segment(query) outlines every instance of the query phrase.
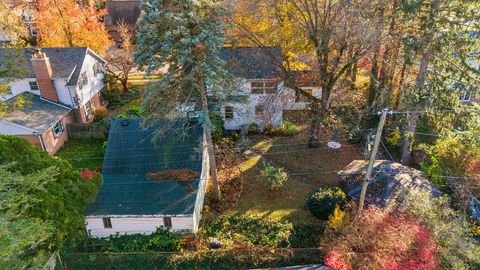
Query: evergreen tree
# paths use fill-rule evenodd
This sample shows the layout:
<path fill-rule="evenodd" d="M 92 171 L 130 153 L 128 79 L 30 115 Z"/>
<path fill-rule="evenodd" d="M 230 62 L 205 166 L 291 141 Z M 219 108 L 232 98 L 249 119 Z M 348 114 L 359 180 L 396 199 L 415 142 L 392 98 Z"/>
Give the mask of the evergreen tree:
<path fill-rule="evenodd" d="M 213 145 L 210 131 L 212 127 L 209 116 L 207 93 L 219 100 L 225 97 L 229 88 L 230 75 L 222 68 L 223 63 L 218 54 L 224 42 L 222 35 L 223 31 L 220 19 L 222 10 L 216 1 L 176 0 L 149 0 L 142 3 L 141 8 L 143 15 L 138 24 L 137 51 L 135 56 L 137 63 L 145 67 L 149 74 L 168 65 L 168 71 L 160 81 L 148 88 L 144 96 L 143 107 L 148 114 L 146 119 L 147 123 L 164 118 L 172 113 L 183 105 L 200 112 L 200 118 L 207 132 L 207 145 L 210 156 L 211 175 L 214 185 L 214 194 L 216 199 L 220 199 L 220 190 L 217 177 Z"/>

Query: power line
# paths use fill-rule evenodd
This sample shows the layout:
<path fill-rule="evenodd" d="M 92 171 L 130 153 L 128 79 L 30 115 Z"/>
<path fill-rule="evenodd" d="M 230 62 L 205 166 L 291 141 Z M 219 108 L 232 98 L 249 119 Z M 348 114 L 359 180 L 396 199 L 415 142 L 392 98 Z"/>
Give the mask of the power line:
<path fill-rule="evenodd" d="M 393 111 L 388 113 L 393 114 L 408 114 L 415 113 L 419 114 L 426 113 L 453 113 L 472 112 L 479 112 L 480 114 L 480 109 L 450 109 L 448 110 L 427 110 L 409 111 Z"/>

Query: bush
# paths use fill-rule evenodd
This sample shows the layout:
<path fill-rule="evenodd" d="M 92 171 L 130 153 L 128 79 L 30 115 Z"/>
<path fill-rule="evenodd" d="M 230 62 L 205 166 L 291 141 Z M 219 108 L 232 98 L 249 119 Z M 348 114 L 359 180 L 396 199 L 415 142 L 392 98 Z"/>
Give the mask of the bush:
<path fill-rule="evenodd" d="M 287 136 L 291 137 L 298 133 L 298 126 L 293 123 L 287 121 L 283 121 L 280 127 L 277 127 L 273 129 L 273 134 L 276 136 Z"/>
<path fill-rule="evenodd" d="M 141 107 L 142 106 L 136 105 L 133 105 L 129 106 L 128 110 L 123 113 L 120 114 L 116 117 L 121 118 L 142 118 L 147 115 L 146 114 Z"/>
<path fill-rule="evenodd" d="M 265 185 L 271 190 L 277 190 L 281 188 L 288 179 L 288 175 L 285 171 L 283 167 L 274 167 L 264 162 L 263 163 L 264 168 L 261 172 L 262 180 Z"/>
<path fill-rule="evenodd" d="M 437 256 L 437 247 L 433 234 L 417 220 L 408 217 L 403 214 L 386 210 L 373 206 L 364 211 L 363 214 L 341 229 L 339 233 L 327 230 L 326 235 L 321 246 L 325 253 L 325 265 L 333 269 L 433 269 L 441 269 L 439 260 Z"/>
<path fill-rule="evenodd" d="M 220 239 L 224 245 L 232 245 L 236 243 L 243 245 L 267 246 L 271 247 L 288 246 L 289 242 L 288 240 L 291 234 L 293 228 L 292 224 L 260 218 L 237 216 L 239 215 L 227 215 L 205 222 L 203 229 L 207 237 L 212 237 Z"/>
<path fill-rule="evenodd" d="M 341 210 L 338 204 L 335 207 L 333 214 L 329 216 L 327 223 L 328 227 L 336 231 L 342 228 L 342 227 L 345 223 L 345 218 L 346 212 Z"/>
<path fill-rule="evenodd" d="M 224 132 L 224 121 L 222 117 L 219 113 L 211 112 L 210 111 L 209 117 L 210 115 L 210 120 L 213 126 L 212 133 L 213 140 L 217 142 L 219 141 L 223 138 Z"/>
<path fill-rule="evenodd" d="M 108 111 L 106 107 L 102 106 L 101 106 L 96 109 L 95 108 L 94 113 L 93 111 L 95 121 L 99 121 L 103 119 L 107 113 Z"/>
<path fill-rule="evenodd" d="M 324 234 L 325 228 L 325 223 L 319 224 L 294 224 L 292 232 L 289 239 L 290 244 L 292 248 L 317 248 Z"/>
<path fill-rule="evenodd" d="M 142 234 L 122 235 L 116 234 L 104 239 L 99 240 L 104 246 L 101 251 L 104 252 L 131 252 L 154 251 L 170 252 L 175 251 L 180 251 L 181 249 L 182 240 L 180 236 L 166 229 L 160 227 L 153 233 L 149 235 L 147 234 Z"/>
<path fill-rule="evenodd" d="M 340 188 L 336 187 L 334 188 L 324 189 L 320 189 L 309 196 L 307 203 L 309 208 L 313 215 L 323 220 L 327 220 L 332 213 L 334 213 L 335 207 L 338 205 L 341 209 L 345 205 L 346 201 L 346 195 Z"/>

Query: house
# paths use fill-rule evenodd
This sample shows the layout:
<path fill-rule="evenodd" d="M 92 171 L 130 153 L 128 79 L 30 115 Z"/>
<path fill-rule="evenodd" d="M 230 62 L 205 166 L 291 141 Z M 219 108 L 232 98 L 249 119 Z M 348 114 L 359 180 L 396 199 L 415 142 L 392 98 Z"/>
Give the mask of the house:
<path fill-rule="evenodd" d="M 95 202 L 88 207 L 86 213 L 87 231 L 91 237 L 106 237 L 113 234 L 153 233 L 158 227 L 164 227 L 180 233 L 196 233 L 199 225 L 209 173 L 208 152 L 205 143 L 204 128 L 197 122 L 186 128 L 178 121 L 172 122 L 164 120 L 152 126 L 146 127 L 142 126 L 142 119 L 112 119 L 102 172 L 105 181 L 100 189 Z M 159 140 L 151 141 L 157 130 L 168 127 Z M 182 178 L 181 174 L 188 176 L 188 180 Z"/>
<path fill-rule="evenodd" d="M 135 32 L 135 26 L 141 12 L 140 9 L 140 0 L 110 0 L 105 3 L 105 7 L 107 11 L 107 15 L 105 15 L 104 19 L 104 23 L 110 36 L 117 42 L 121 39 L 120 34 L 118 31 L 119 24 L 124 24 L 131 32 Z"/>
<path fill-rule="evenodd" d="M 285 75 L 282 70 L 282 52 L 280 47 L 224 47 L 220 52 L 220 57 L 225 63 L 226 69 L 234 76 L 236 88 L 231 98 L 224 102 L 218 109 L 224 120 L 226 130 L 243 130 L 255 126 L 261 129 L 268 125 L 276 127 L 282 125 L 283 110 L 304 109 L 308 106 L 305 98 L 297 94 L 291 87 L 291 80 L 285 83 Z M 311 93 L 317 97 L 321 97 L 321 91 L 317 74 L 310 71 L 293 72 L 297 86 Z"/>
<path fill-rule="evenodd" d="M 322 90 L 320 84 L 320 78 L 319 73 L 309 70 L 305 70 L 303 71 L 290 71 L 291 78 L 287 79 L 286 84 L 284 91 L 285 100 L 283 110 L 303 110 L 307 109 L 309 103 L 308 98 L 293 89 L 294 86 L 298 87 L 308 93 L 321 100 L 322 94 Z"/>
<path fill-rule="evenodd" d="M 11 6 L 10 7 L 13 15 L 21 18 L 22 23 L 24 24 L 30 35 L 30 38 L 35 39 L 37 35 L 37 31 L 35 18 L 36 10 L 35 3 L 36 5 L 36 0 L 16 0 L 11 2 Z M 7 44 L 11 42 L 11 37 L 5 32 L 0 29 L 0 45 L 7 43 Z"/>
<path fill-rule="evenodd" d="M 26 48 L 21 50 L 0 48 L 0 58 L 4 61 L 11 61 L 11 56 L 24 73 L 22 77 L 9 83 L 9 93 L 0 96 L 0 105 L 4 105 L 8 108 L 7 113 L 0 118 L 0 133 L 19 136 L 26 138 L 46 151 L 53 154 L 60 148 L 68 137 L 64 132 L 68 123 L 89 123 L 93 121 L 93 111 L 101 105 L 101 91 L 104 87 L 103 79 L 105 61 L 93 51 L 85 47 L 77 47 L 75 48 L 48 48 L 34 49 Z M 29 100 L 22 106 L 16 106 L 24 100 Z"/>
<path fill-rule="evenodd" d="M 401 164 L 386 160 L 377 160 L 374 165 L 372 173 L 372 178 L 368 186 L 365 200 L 365 204 L 374 204 L 383 207 L 393 204 L 401 204 L 402 200 L 402 195 L 405 191 L 414 192 L 419 190 L 430 193 L 434 197 L 439 197 L 441 193 L 423 172 Z M 355 160 L 338 173 L 341 179 L 341 183 L 342 187 L 349 197 L 359 199 L 362 182 L 365 176 L 366 170 L 368 165 L 368 161 L 360 160 Z"/>
<path fill-rule="evenodd" d="M 225 68 L 235 77 L 236 87 L 232 96 L 240 97 L 244 97 L 244 100 L 238 101 L 233 98 L 224 102 L 219 109 L 220 113 L 223 117 L 226 130 L 240 130 L 249 128 L 252 124 L 257 125 L 259 129 L 263 129 L 267 125 L 278 126 L 282 124 L 283 109 L 282 111 L 283 103 L 281 97 L 284 84 L 281 70 L 278 65 L 281 61 L 282 55 L 280 47 L 268 47 L 264 48 L 256 47 L 226 47 L 221 50 L 220 55 L 221 59 L 226 62 Z"/>

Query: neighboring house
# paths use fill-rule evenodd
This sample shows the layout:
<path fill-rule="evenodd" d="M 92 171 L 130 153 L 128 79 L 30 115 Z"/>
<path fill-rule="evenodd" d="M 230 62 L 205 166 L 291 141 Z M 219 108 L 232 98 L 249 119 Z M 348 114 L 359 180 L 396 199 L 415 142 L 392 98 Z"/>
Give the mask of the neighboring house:
<path fill-rule="evenodd" d="M 110 0 L 105 3 L 105 7 L 107 11 L 107 15 L 105 15 L 104 22 L 108 32 L 113 39 L 118 42 L 121 38 L 118 29 L 120 23 L 125 24 L 131 32 L 135 32 L 135 26 L 138 19 L 140 15 L 140 0 Z"/>
<path fill-rule="evenodd" d="M 36 5 L 36 0 L 18 0 L 13 2 L 12 13 L 19 17 L 21 17 L 22 21 L 25 25 L 29 32 L 31 38 L 35 38 L 37 35 L 37 31 L 35 18 L 36 10 L 35 3 Z M 10 43 L 12 40 L 6 33 L 0 29 L 0 46 L 3 43 Z"/>
<path fill-rule="evenodd" d="M 221 114 L 224 118 L 226 130 L 240 130 L 249 128 L 250 125 L 255 124 L 262 130 L 266 125 L 278 126 L 282 124 L 283 110 L 282 90 L 284 87 L 281 70 L 278 65 L 281 61 L 282 57 L 281 48 L 277 47 L 269 47 L 265 48 L 255 47 L 229 47 L 221 49 L 221 57 L 226 63 L 226 68 L 235 78 L 236 84 L 236 88 L 230 99 L 224 102 L 219 109 Z M 243 101 L 237 101 L 235 97 L 244 97 Z"/>
<path fill-rule="evenodd" d="M 105 237 L 115 234 L 153 233 L 158 227 L 164 227 L 180 233 L 196 233 L 198 228 L 201 216 L 209 173 L 208 152 L 205 143 L 204 130 L 198 121 L 187 129 L 178 122 L 172 123 L 165 120 L 160 122 L 156 125 L 145 128 L 142 124 L 142 119 L 113 119 L 111 124 L 106 152 L 102 170 L 104 182 L 100 189 L 95 202 L 87 207 L 86 218 L 87 223 L 86 228 L 91 237 Z M 177 179 L 152 178 L 151 174 L 166 172 L 164 170 L 187 170 L 194 173 L 193 177 L 190 182 L 182 182 Z M 158 141 L 151 142 L 158 129 L 169 126 Z"/>
<path fill-rule="evenodd" d="M 423 172 L 401 164 L 385 160 L 377 160 L 374 165 L 373 169 L 372 178 L 368 186 L 365 200 L 365 204 L 374 204 L 383 207 L 392 204 L 401 204 L 402 200 L 402 195 L 405 191 L 409 192 L 413 192 L 421 190 L 429 193 L 434 197 L 439 197 L 441 193 Z M 358 200 L 361 188 L 362 182 L 365 176 L 368 161 L 360 160 L 355 160 L 345 167 L 339 174 L 342 186 L 347 195 Z"/>
<path fill-rule="evenodd" d="M 17 64 L 25 73 L 23 77 L 11 82 L 9 86 L 9 93 L 0 97 L 0 101 L 5 102 L 9 111 L 6 115 L 0 118 L 1 126 L 0 133 L 25 137 L 30 137 L 34 135 L 43 134 L 42 140 L 54 144 L 45 143 L 32 141 L 46 151 L 52 154 L 63 144 L 67 136 L 56 137 L 41 129 L 46 128 L 45 123 L 35 123 L 31 121 L 42 121 L 41 115 L 48 117 L 52 114 L 58 117 L 55 106 L 63 110 L 67 109 L 71 111 L 68 117 L 62 120 L 62 133 L 68 123 L 88 123 L 93 121 L 93 111 L 101 105 L 100 93 L 104 86 L 103 82 L 105 61 L 91 50 L 85 47 L 77 47 L 75 48 L 53 48 L 33 49 L 27 48 L 23 49 L 23 59 L 19 59 Z M 14 106 L 22 97 L 30 99 L 33 104 L 27 103 L 15 110 Z M 0 59 L 6 59 L 13 49 L 0 49 Z M 29 93 L 35 96 L 26 95 Z"/>

